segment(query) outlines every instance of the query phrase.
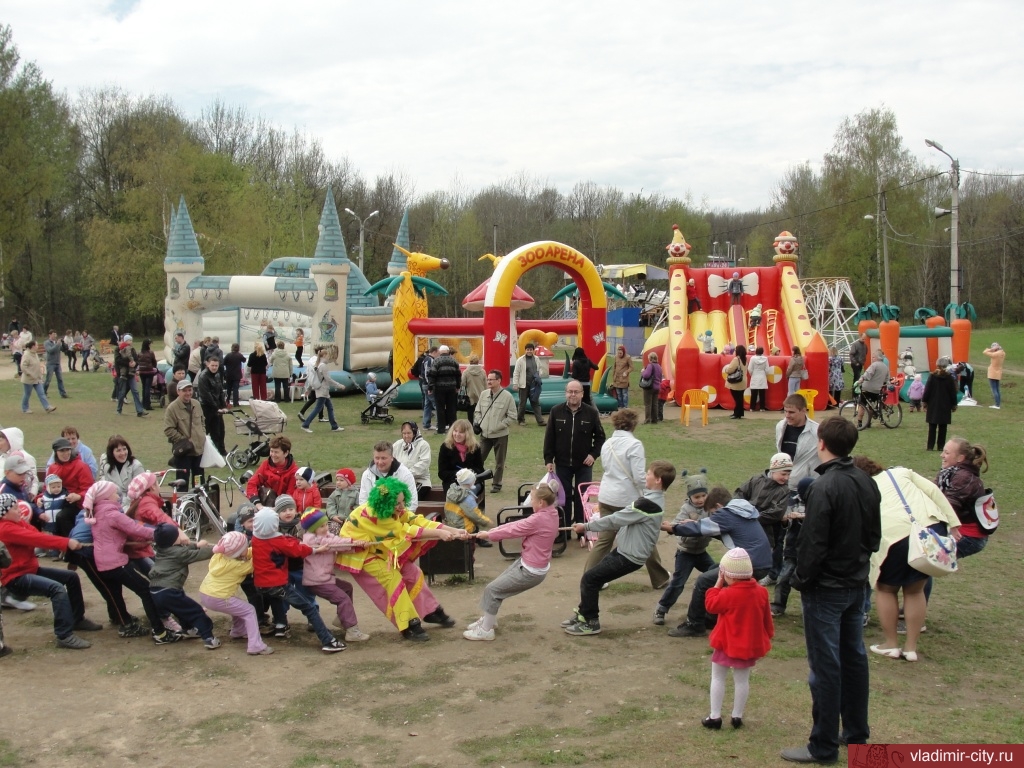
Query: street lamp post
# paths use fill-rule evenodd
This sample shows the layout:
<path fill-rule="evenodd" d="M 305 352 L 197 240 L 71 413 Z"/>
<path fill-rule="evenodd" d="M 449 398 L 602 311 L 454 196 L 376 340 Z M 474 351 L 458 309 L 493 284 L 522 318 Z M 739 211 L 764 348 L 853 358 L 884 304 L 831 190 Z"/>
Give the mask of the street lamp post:
<path fill-rule="evenodd" d="M 364 265 L 364 248 L 365 244 L 364 231 L 366 223 L 372 218 L 380 213 L 378 210 L 372 211 L 365 219 L 361 219 L 355 212 L 348 208 L 344 208 L 345 212 L 353 216 L 359 223 L 359 260 L 358 264 L 360 271 L 363 271 Z"/>
<path fill-rule="evenodd" d="M 933 148 L 947 156 L 951 162 L 951 247 L 950 303 L 955 307 L 960 303 L 960 297 L 958 243 L 959 205 L 958 197 L 959 175 L 959 162 L 938 143 L 930 139 L 925 139 L 926 146 Z"/>
<path fill-rule="evenodd" d="M 863 215 L 865 220 L 874 220 L 876 224 L 876 261 L 879 256 L 878 248 L 880 239 L 881 249 L 882 270 L 884 273 L 884 301 L 885 305 L 891 305 L 890 271 L 887 232 L 890 225 L 887 219 L 887 205 L 884 191 L 879 191 L 877 204 L 878 216 L 870 214 Z M 879 300 L 880 305 L 882 301 L 881 294 Z M 881 236 L 879 239 L 879 231 Z"/>

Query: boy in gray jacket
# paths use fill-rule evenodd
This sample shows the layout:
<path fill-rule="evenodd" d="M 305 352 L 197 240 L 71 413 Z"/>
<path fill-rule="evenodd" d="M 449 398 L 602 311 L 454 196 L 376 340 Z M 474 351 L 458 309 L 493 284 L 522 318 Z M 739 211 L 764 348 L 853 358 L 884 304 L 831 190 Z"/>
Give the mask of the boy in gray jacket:
<path fill-rule="evenodd" d="M 669 461 L 657 460 L 652 462 L 646 474 L 644 494 L 630 505 L 609 515 L 584 523 L 573 524 L 573 531 L 579 535 L 589 531 L 617 530 L 617 546 L 595 566 L 584 573 L 580 584 L 581 599 L 574 616 L 561 623 L 566 633 L 575 636 L 588 636 L 600 633 L 599 612 L 599 596 L 602 585 L 635 571 L 644 565 L 657 543 L 660 533 L 666 492 L 676 478 L 676 469 Z"/>
<path fill-rule="evenodd" d="M 162 523 L 154 531 L 155 557 L 154 565 L 149 574 L 151 596 L 161 615 L 172 614 L 176 616 L 185 630 L 183 634 L 185 638 L 202 637 L 206 648 L 212 650 L 220 647 L 220 641 L 213 635 L 213 624 L 200 604 L 186 595 L 183 589 L 189 573 L 188 564 L 212 558 L 213 551 L 206 541 L 200 540 L 196 545 L 189 542 L 174 525 Z"/>

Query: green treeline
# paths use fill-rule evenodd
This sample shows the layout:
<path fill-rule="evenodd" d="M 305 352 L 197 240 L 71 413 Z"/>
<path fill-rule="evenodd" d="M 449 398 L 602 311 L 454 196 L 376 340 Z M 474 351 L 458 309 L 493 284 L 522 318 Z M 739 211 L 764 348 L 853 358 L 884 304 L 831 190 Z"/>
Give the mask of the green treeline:
<path fill-rule="evenodd" d="M 358 259 L 358 223 L 344 208 L 364 216 L 379 211 L 366 225 L 365 273 L 371 284 L 384 276 L 403 211 L 408 207 L 413 248 L 451 260 L 453 267 L 438 278 L 450 295 L 432 300 L 432 314 L 462 315 L 461 299 L 489 275 L 492 265 L 478 257 L 495 250 L 500 255 L 533 240 L 565 241 L 599 263 L 663 262 L 673 223 L 681 227 L 696 263 L 729 244 L 746 266 L 771 264 L 773 238 L 785 228 L 800 240 L 801 276 L 848 276 L 860 304 L 879 301 L 881 280 L 877 257 L 880 189 L 887 207 L 893 301 L 908 319 L 920 305 L 943 311 L 949 296 L 949 218 L 934 219 L 933 207 L 950 207 L 948 166 L 937 152 L 930 166 L 917 161 L 898 132 L 896 116 L 885 107 L 863 111 L 838 126 L 832 150 L 819 163 L 794 166 L 775 185 L 763 210 L 713 210 L 692 200 L 622 191 L 582 180 L 566 193 L 524 172 L 479 190 L 416 191 L 414 180 L 398 171 L 367 180 L 347 158 L 330 159 L 316 137 L 286 132 L 242 108 L 216 102 L 197 116 L 187 116 L 169 98 L 142 97 L 114 88 L 89 89 L 71 98 L 59 93 L 34 63 L 21 62 L 10 27 L 0 27 L 0 254 L 6 317 L 15 315 L 34 330 L 75 328 L 102 333 L 114 323 L 147 335 L 161 332 L 165 280 L 162 269 L 171 207 L 184 194 L 209 274 L 258 274 L 273 257 L 313 255 L 326 188 L 333 189 L 351 259 Z M 964 300 L 972 302 L 985 323 L 1024 322 L 1024 181 L 1019 177 L 964 172 L 961 184 L 960 251 Z M 539 301 L 533 316 L 546 316 L 556 308 L 550 297 L 565 284 L 557 270 L 537 270 L 526 275 L 524 287 Z"/>

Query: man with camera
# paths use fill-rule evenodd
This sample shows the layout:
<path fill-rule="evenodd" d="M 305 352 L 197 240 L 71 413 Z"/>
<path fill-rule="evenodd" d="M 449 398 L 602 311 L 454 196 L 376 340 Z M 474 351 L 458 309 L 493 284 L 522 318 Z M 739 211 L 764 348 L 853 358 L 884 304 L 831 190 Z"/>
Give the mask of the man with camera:
<path fill-rule="evenodd" d="M 495 454 L 495 464 L 491 493 L 500 492 L 508 445 L 509 427 L 517 419 L 517 406 L 513 397 L 502 385 L 502 373 L 496 369 L 488 372 L 486 379 L 486 388 L 481 394 L 476 407 L 476 418 L 472 427 L 479 438 L 483 462 L 485 461 L 493 447 Z"/>

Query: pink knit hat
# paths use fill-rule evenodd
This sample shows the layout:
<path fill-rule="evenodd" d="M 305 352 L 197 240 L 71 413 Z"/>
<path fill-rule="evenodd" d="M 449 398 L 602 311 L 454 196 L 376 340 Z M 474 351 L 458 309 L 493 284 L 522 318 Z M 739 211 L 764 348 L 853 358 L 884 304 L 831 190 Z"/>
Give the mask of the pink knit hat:
<path fill-rule="evenodd" d="M 82 505 L 83 508 L 91 512 L 94 508 L 96 502 L 106 500 L 116 501 L 119 497 L 119 492 L 117 487 L 114 483 L 104 480 L 98 480 L 86 492 Z"/>
<path fill-rule="evenodd" d="M 230 558 L 236 558 L 246 550 L 249 546 L 249 541 L 245 534 L 239 531 L 228 531 L 213 548 L 213 553 L 222 554 Z"/>
<path fill-rule="evenodd" d="M 155 486 L 156 482 L 156 474 L 147 471 L 137 476 L 130 481 L 127 492 L 127 496 L 131 501 L 135 501 L 142 497 L 149 489 Z"/>

